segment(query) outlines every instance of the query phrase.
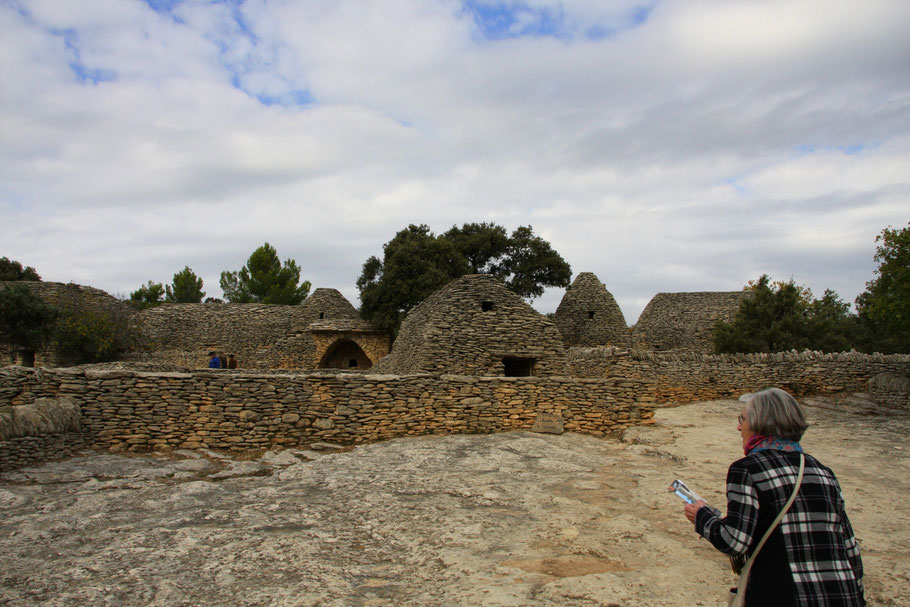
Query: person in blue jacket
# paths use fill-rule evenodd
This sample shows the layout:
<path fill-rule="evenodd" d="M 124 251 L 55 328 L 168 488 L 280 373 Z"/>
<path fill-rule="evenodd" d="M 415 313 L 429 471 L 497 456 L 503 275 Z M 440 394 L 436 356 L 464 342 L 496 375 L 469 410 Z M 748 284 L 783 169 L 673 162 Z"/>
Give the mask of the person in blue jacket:
<path fill-rule="evenodd" d="M 220 369 L 221 367 L 221 359 L 217 356 L 216 352 L 212 351 L 213 352 L 209 352 L 210 359 L 209 364 L 209 368 Z"/>

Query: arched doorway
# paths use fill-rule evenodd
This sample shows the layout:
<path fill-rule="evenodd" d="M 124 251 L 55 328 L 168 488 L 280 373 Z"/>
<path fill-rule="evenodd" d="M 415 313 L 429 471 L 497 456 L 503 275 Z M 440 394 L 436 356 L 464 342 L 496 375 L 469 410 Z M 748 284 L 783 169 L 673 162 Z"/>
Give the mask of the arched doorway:
<path fill-rule="evenodd" d="M 353 370 L 361 370 L 368 369 L 372 366 L 372 362 L 357 343 L 348 339 L 342 339 L 333 343 L 326 351 L 319 363 L 317 368 L 333 368 Z"/>

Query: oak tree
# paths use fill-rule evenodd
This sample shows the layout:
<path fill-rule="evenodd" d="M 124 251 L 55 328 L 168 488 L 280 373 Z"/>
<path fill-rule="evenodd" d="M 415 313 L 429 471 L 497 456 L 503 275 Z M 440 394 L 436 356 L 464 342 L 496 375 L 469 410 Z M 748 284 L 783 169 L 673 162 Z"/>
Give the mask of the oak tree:
<path fill-rule="evenodd" d="M 20 262 L 5 257 L 0 257 L 0 281 L 41 281 L 41 278 L 33 267 L 28 266 L 24 267 Z"/>
<path fill-rule="evenodd" d="M 372 256 L 365 262 L 357 285 L 360 291 L 361 315 L 375 323 L 396 329 L 408 311 L 434 292 L 452 280 L 468 273 L 488 273 L 500 278 L 510 290 L 527 299 L 533 299 L 543 294 L 544 288 L 550 286 L 569 286 L 571 277 L 571 268 L 547 241 L 535 235 L 531 226 L 520 226 L 509 235 L 503 227 L 490 223 L 467 223 L 436 236 L 427 225 L 410 225 L 383 246 L 383 258 Z"/>
<path fill-rule="evenodd" d="M 855 301 L 865 340 L 864 349 L 871 351 L 910 353 L 910 222 L 907 227 L 900 229 L 886 228 L 875 238 L 878 244 L 874 258 L 878 265 L 873 280 L 866 283 L 866 291 L 859 295 Z"/>

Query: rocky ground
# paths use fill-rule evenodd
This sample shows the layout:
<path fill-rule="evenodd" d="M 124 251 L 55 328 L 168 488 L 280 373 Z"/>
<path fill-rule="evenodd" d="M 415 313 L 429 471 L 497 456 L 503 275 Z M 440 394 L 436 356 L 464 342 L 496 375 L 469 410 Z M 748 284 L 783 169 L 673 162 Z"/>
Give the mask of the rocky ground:
<path fill-rule="evenodd" d="M 681 477 L 713 504 L 721 504 L 726 465 L 741 454 L 735 401 L 715 401 L 659 410 L 656 425 L 628 431 L 622 441 L 575 435 L 509 434 L 407 438 L 343 451 L 319 444 L 320 450 L 283 451 L 252 460 L 236 460 L 208 451 L 137 457 L 90 453 L 68 460 L 0 475 L 0 605 L 220 606 L 513 605 L 643 606 L 720 605 L 723 588 L 733 580 L 726 558 L 697 537 L 682 515 L 682 502 L 664 489 L 671 480 Z M 803 445 L 838 474 L 863 551 L 869 605 L 910 605 L 910 467 L 906 451 L 910 413 L 878 410 L 862 398 L 806 400 L 812 424 Z"/>

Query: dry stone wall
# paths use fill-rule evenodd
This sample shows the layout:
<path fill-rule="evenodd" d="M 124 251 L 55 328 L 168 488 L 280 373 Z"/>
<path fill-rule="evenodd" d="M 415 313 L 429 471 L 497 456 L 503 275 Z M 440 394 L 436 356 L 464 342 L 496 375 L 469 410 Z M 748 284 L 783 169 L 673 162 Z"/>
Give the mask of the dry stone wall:
<path fill-rule="evenodd" d="M 593 273 L 583 272 L 578 275 L 564 295 L 556 311 L 554 321 L 560 332 L 566 346 L 582 346 L 586 347 L 605 346 L 628 347 L 631 342 L 630 332 L 620 309 L 614 298 Z"/>
<path fill-rule="evenodd" d="M 81 417 L 79 408 L 71 398 L 64 397 L 59 399 L 39 398 L 33 400 L 28 404 L 0 406 L 0 467 L 14 468 L 38 461 L 61 458 L 72 455 L 75 451 L 84 447 L 84 442 L 80 427 Z"/>
<path fill-rule="evenodd" d="M 299 305 L 229 304 L 167 304 L 139 312 L 138 320 L 140 330 L 147 340 L 142 351 L 130 353 L 129 360 L 167 362 L 186 367 L 198 367 L 207 365 L 209 351 L 235 355 L 241 367 L 259 369 L 315 369 L 323 354 L 309 328 L 315 325 L 321 327 L 323 343 L 331 331 L 347 330 L 370 336 L 368 355 L 371 363 L 388 353 L 388 333 L 376 330 L 362 321 L 356 309 L 336 289 L 320 288 Z M 358 335 L 344 334 L 339 339 L 358 340 Z M 344 327 L 338 329 L 337 323 L 344 323 Z M 387 346 L 382 347 L 383 337 Z"/>
<path fill-rule="evenodd" d="M 713 352 L 712 330 L 717 321 L 731 322 L 735 315 L 743 298 L 748 296 L 747 291 L 728 292 L 659 293 L 649 302 L 633 329 L 632 336 L 632 346 L 638 349 L 662 351 L 671 350 L 683 350 L 691 352 L 709 353 Z"/>
<path fill-rule="evenodd" d="M 851 353 L 789 352 L 765 354 L 724 354 L 720 355 L 679 352 L 657 352 L 608 348 L 574 348 L 569 350 L 569 361 L 574 375 L 581 377 L 621 377 L 644 382 L 657 403 L 680 403 L 731 397 L 773 386 L 785 389 L 797 395 L 816 393 L 824 394 L 866 392 L 869 388 L 869 380 L 879 374 L 910 375 L 910 356 Z"/>
<path fill-rule="evenodd" d="M 306 338 L 304 321 L 300 317 L 298 306 L 243 304 L 200 303 L 196 304 L 165 304 L 139 312 L 138 324 L 147 341 L 142 351 L 131 353 L 127 358 L 134 360 L 167 362 L 190 367 L 201 367 L 207 364 L 209 351 L 235 355 L 240 365 L 253 368 L 285 367 L 302 366 L 300 361 L 311 361 L 314 348 L 312 341 Z"/>
<path fill-rule="evenodd" d="M 86 445 L 104 449 L 137 451 L 203 447 L 240 451 L 296 446 L 325 441 L 347 445 L 409 435 L 460 433 L 488 433 L 531 428 L 541 412 L 561 418 L 565 430 L 601 436 L 622 431 L 631 424 L 651 423 L 653 414 L 639 382 L 621 379 L 471 377 L 427 374 L 402 377 L 387 375 L 268 373 L 204 370 L 185 373 L 140 372 L 125 370 L 101 371 L 83 368 L 34 370 L 20 367 L 0 368 L 0 410 L 32 404 L 37 399 L 71 397 L 81 409 L 81 431 Z M 0 466 L 21 464 L 23 457 L 20 444 L 0 440 Z"/>
<path fill-rule="evenodd" d="M 236 355 L 240 366 L 257 369 L 316 369 L 327 348 L 335 341 L 344 340 L 359 343 L 366 357 L 361 366 L 368 366 L 389 352 L 389 333 L 370 326 L 361 319 L 357 310 L 336 289 L 319 288 L 298 306 L 251 304 L 166 304 L 139 311 L 99 289 L 73 284 L 24 281 L 26 285 L 47 302 L 61 306 L 75 302 L 82 308 L 114 313 L 134 323 L 141 337 L 135 350 L 124 355 L 125 360 L 152 363 L 163 363 L 190 368 L 207 366 L 210 351 Z M 35 352 L 36 366 L 54 366 L 59 363 L 52 348 Z M 8 347 L 0 343 L 0 364 L 20 364 L 20 357 Z M 317 327 L 321 333 L 318 343 L 309 327 Z"/>
<path fill-rule="evenodd" d="M 880 373 L 872 377 L 869 381 L 869 392 L 871 397 L 877 402 L 884 405 L 897 408 L 905 408 L 910 407 L 910 369 L 906 369 L 904 375 L 887 372 Z"/>

